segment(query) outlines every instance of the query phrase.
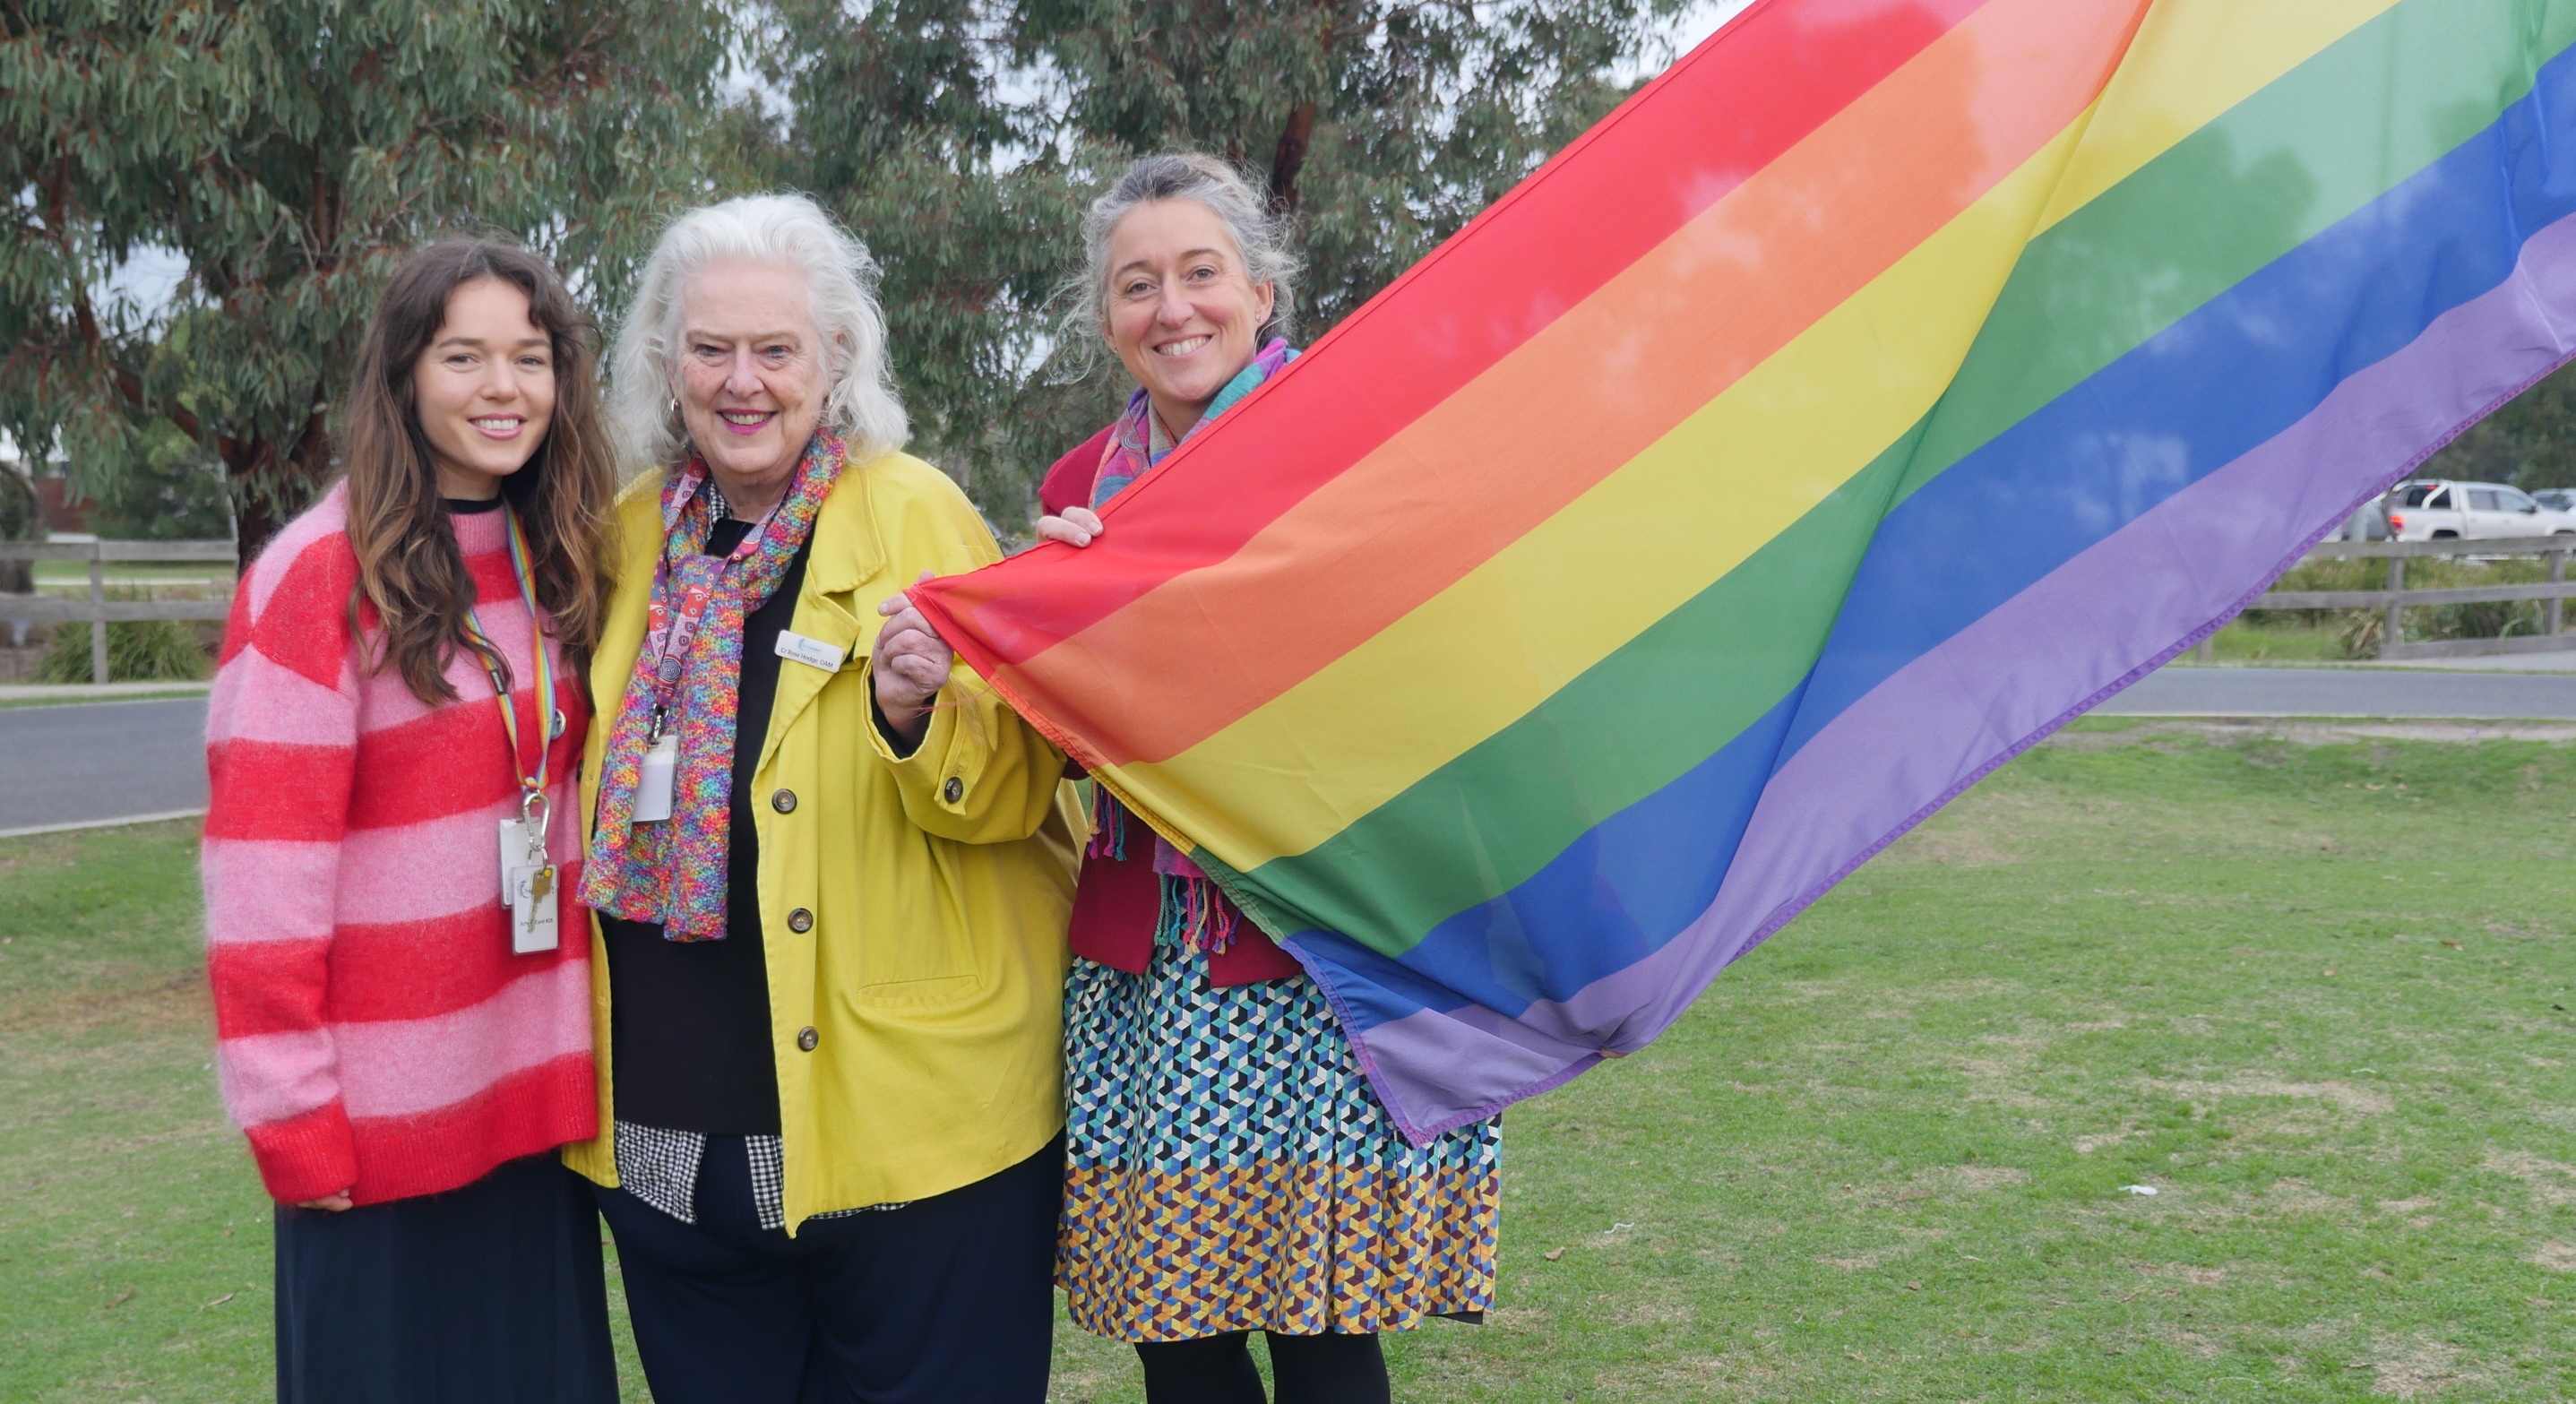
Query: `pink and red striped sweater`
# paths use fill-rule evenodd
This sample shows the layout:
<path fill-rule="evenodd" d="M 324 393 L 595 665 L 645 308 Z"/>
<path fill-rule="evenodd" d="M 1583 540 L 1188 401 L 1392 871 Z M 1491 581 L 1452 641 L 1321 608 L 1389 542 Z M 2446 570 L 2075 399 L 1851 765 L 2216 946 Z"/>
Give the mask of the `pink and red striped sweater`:
<path fill-rule="evenodd" d="M 336 488 L 269 544 L 238 589 L 208 712 L 211 794 L 202 855 L 222 1091 L 274 1199 L 296 1203 L 348 1190 L 361 1205 L 465 1186 L 499 1163 L 595 1134 L 588 921 L 567 895 L 579 887 L 576 771 L 588 718 L 581 691 L 555 651 L 556 700 L 568 723 L 551 748 L 549 850 L 562 868 L 558 952 L 513 956 L 501 893 L 495 827 L 519 802 L 498 702 L 479 662 L 461 649 L 446 673 L 460 700 L 432 709 L 413 697 L 394 670 L 365 671 L 349 614 L 357 564 L 345 531 L 344 489 Z M 508 563 L 505 517 L 498 511 L 450 517 L 476 587 L 478 622 L 510 662 L 523 716 L 532 715 L 531 629 Z M 372 631 L 374 610 L 362 606 L 356 626 Z"/>

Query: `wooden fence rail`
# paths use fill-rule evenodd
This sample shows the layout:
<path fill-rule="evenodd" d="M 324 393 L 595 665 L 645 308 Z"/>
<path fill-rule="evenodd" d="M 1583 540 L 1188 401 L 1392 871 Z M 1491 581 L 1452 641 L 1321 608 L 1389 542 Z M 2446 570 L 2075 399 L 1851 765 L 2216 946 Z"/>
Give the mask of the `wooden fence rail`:
<path fill-rule="evenodd" d="M 89 622 L 93 681 L 103 684 L 109 681 L 106 623 L 147 620 L 223 620 L 230 612 L 230 600 L 165 600 L 109 601 L 105 593 L 105 565 L 110 562 L 203 562 L 234 566 L 238 556 L 230 541 L 180 541 L 0 542 L 0 561 L 81 560 L 88 561 L 88 592 L 85 600 L 39 594 L 21 595 L 0 594 L 0 623 L 23 620 L 30 622 Z"/>
<path fill-rule="evenodd" d="M 2548 652 L 2576 648 L 2576 633 L 2564 632 L 2566 599 L 2576 598 L 2576 585 L 2565 578 L 2569 555 L 2576 550 L 2576 536 L 2406 542 L 2326 542 L 2313 549 L 2307 559 L 2386 559 L 2386 585 L 2378 590 L 2318 591 L 2273 591 L 2259 596 L 2249 609 L 2380 609 L 2385 611 L 2378 658 L 2398 659 Z M 2543 629 L 2539 634 L 2491 639 L 2465 639 L 2404 643 L 2401 611 L 2414 607 L 2528 600 L 2545 602 Z M 2410 558 L 2536 556 L 2546 561 L 2547 582 L 2406 590 L 2405 563 Z M 2210 645 L 2204 640 L 2201 656 L 2210 657 Z"/>

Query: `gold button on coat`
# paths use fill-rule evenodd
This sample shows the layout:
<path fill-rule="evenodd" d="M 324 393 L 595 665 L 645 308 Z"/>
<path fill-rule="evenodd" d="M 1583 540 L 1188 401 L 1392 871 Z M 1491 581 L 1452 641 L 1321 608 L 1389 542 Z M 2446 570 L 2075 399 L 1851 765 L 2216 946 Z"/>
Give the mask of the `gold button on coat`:
<path fill-rule="evenodd" d="M 946 782 L 942 792 L 945 801 L 952 804 L 956 803 L 961 799 L 964 787 L 960 777 L 951 776 Z"/>
<path fill-rule="evenodd" d="M 817 1047 L 819 1040 L 817 1030 L 810 1025 L 801 1030 L 797 1036 L 797 1045 L 801 1051 L 811 1052 Z"/>
<path fill-rule="evenodd" d="M 774 792 L 772 799 L 773 808 L 778 812 L 784 814 L 794 812 L 798 800 L 792 789 L 782 788 Z"/>
<path fill-rule="evenodd" d="M 788 924 L 791 930 L 800 934 L 810 931 L 813 925 L 813 918 L 810 910 L 801 907 L 792 910 L 788 917 Z"/>

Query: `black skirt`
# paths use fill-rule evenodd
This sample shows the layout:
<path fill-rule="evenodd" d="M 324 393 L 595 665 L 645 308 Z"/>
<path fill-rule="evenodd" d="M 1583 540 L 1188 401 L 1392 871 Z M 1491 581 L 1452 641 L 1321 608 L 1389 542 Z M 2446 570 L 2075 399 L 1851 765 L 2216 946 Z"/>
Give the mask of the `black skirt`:
<path fill-rule="evenodd" d="M 551 1153 L 506 1163 L 472 1184 L 451 1192 L 334 1212 L 278 1206 L 275 1219 L 277 1372 L 279 1404 L 615 1404 L 619 1394 L 606 1310 L 599 1221 L 586 1185 Z"/>

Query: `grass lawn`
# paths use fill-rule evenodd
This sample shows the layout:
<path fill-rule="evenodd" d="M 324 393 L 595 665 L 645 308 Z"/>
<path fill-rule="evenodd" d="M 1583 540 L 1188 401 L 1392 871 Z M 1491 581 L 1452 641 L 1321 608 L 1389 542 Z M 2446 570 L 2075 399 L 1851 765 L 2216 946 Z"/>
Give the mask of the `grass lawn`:
<path fill-rule="evenodd" d="M 1501 1304 L 1483 1329 L 1440 1323 L 1390 1343 L 1401 1398 L 1436 1400 L 2547 1399 L 2576 1391 L 2576 968 L 2576 748 L 2367 740 L 2315 746 L 2185 724 L 2090 722 L 2010 766 L 1725 975 L 1658 1045 L 1509 1113 Z M 249 1401 L 267 1396 L 267 1208 L 212 1093 L 187 825 L 0 841 L 0 1282 L 0 1399 Z M 1061 1330 L 1059 1399 L 1138 1400 L 1128 1353 Z"/>

